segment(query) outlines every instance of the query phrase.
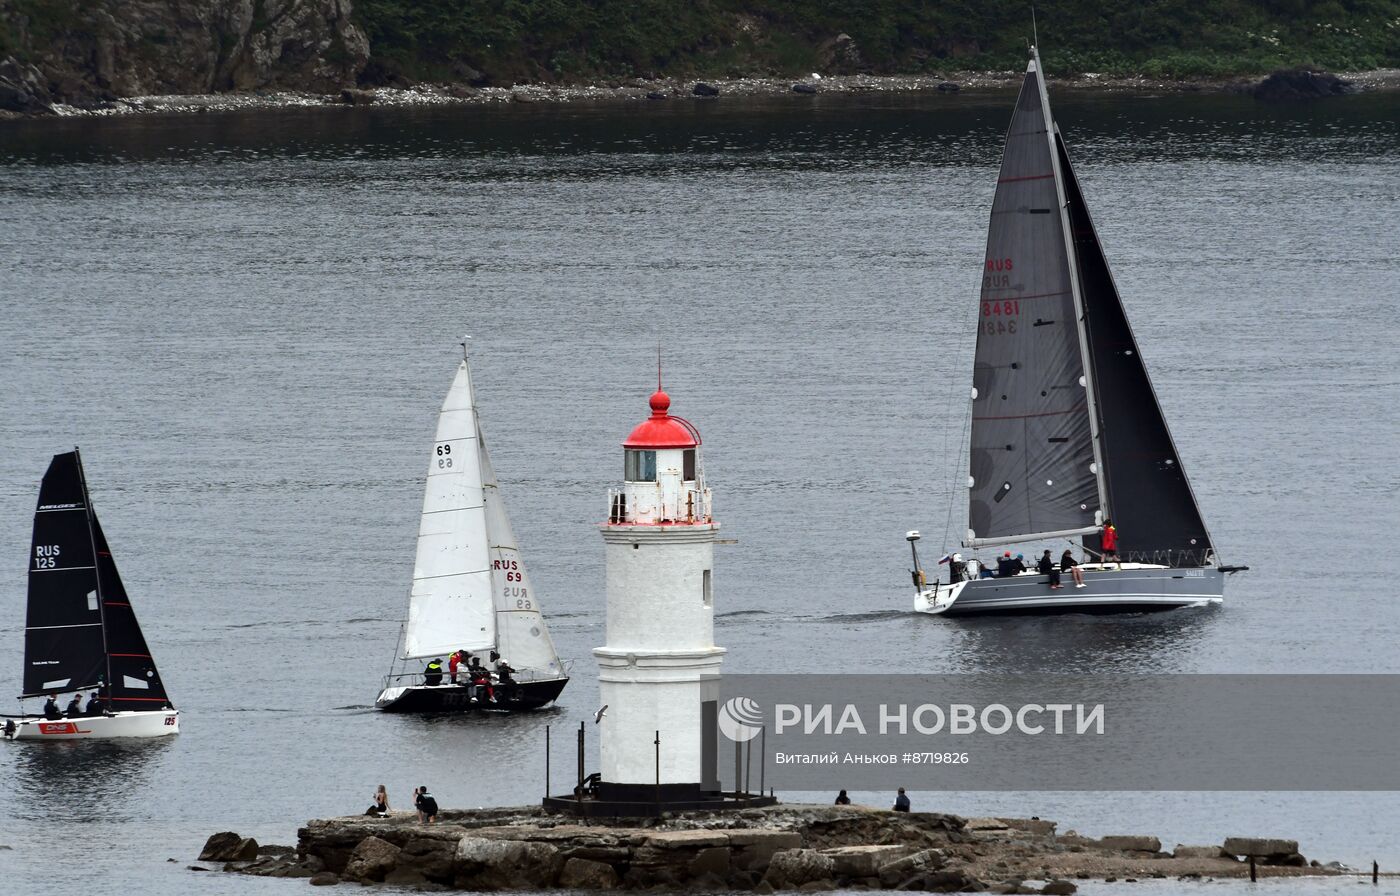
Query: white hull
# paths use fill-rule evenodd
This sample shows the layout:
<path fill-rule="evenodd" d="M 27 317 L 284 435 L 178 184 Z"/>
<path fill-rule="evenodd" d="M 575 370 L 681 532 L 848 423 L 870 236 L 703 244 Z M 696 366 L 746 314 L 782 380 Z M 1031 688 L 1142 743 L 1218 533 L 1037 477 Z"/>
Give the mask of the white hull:
<path fill-rule="evenodd" d="M 1085 588 L 1076 588 L 1071 573 L 1063 573 L 1061 589 L 1050 589 L 1046 575 L 1028 572 L 1009 578 L 976 579 L 951 585 L 942 584 L 917 594 L 913 609 L 924 614 L 953 616 L 989 613 L 1138 612 L 1216 605 L 1223 602 L 1224 575 L 1219 569 L 1176 569 L 1147 564 L 1125 563 L 1104 565 L 1083 565 Z"/>
<path fill-rule="evenodd" d="M 12 740 L 65 740 L 90 739 L 153 738 L 179 734 L 179 710 L 119 712 L 109 715 L 56 720 L 51 721 L 40 717 L 7 720 L 4 730 L 4 738 Z"/>

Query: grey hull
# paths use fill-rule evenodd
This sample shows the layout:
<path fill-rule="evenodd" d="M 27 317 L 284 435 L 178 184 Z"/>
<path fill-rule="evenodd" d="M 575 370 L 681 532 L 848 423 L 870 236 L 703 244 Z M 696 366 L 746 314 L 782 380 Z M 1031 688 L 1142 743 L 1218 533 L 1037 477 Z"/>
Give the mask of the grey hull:
<path fill-rule="evenodd" d="M 1156 611 L 1223 602 L 1224 572 L 1215 568 L 1140 568 L 1126 569 L 1087 570 L 1084 574 L 1085 588 L 1076 588 L 1071 575 L 1064 574 L 1062 589 L 1050 589 L 1046 575 L 1024 574 L 1009 578 L 977 579 L 954 586 L 941 585 L 916 597 L 916 611 L 951 616 L 999 613 L 1095 613 Z"/>

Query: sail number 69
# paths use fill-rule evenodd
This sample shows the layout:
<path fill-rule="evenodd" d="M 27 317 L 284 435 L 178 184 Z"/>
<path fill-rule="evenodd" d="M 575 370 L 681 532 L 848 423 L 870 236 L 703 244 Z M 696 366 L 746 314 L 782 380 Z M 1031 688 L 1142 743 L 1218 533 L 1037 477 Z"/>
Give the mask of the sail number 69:
<path fill-rule="evenodd" d="M 450 444 L 445 443 L 436 446 L 437 466 L 441 469 L 450 468 L 454 465 L 451 456 L 451 448 Z"/>

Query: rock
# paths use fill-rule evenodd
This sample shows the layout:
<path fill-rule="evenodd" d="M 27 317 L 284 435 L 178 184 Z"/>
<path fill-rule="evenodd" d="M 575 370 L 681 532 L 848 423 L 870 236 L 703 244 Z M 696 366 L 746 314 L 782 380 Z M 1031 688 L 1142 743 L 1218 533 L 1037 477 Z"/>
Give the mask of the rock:
<path fill-rule="evenodd" d="M 1077 892 L 1077 886 L 1072 882 L 1065 880 L 1053 880 L 1048 882 L 1041 888 L 1040 892 L 1049 896 L 1069 896 Z"/>
<path fill-rule="evenodd" d="M 381 882 L 389 871 L 396 867 L 401 848 L 375 836 L 369 836 L 362 840 L 353 850 L 343 873 L 344 877 L 352 880 Z"/>
<path fill-rule="evenodd" d="M 802 94 L 814 94 L 818 93 L 818 89 L 816 85 L 801 82 L 791 85 L 792 92 Z"/>
<path fill-rule="evenodd" d="M 789 849 L 776 852 L 771 859 L 763 880 L 767 882 L 775 889 L 794 889 L 806 883 L 829 879 L 833 873 L 834 863 L 830 857 L 812 849 Z"/>
<path fill-rule="evenodd" d="M 256 840 L 242 837 L 235 832 L 221 832 L 210 836 L 198 858 L 203 861 L 231 862 L 236 861 L 252 861 L 258 857 L 258 846 Z"/>
<path fill-rule="evenodd" d="M 731 850 L 727 847 L 716 846 L 701 849 L 689 863 L 688 868 L 690 874 L 696 878 L 708 874 L 713 874 L 723 878 L 729 874 L 731 866 Z"/>
<path fill-rule="evenodd" d="M 987 889 L 987 885 L 964 871 L 958 870 L 938 871 L 925 876 L 923 880 L 923 889 L 933 892 L 962 892 L 979 891 Z"/>
<path fill-rule="evenodd" d="M 1308 861 L 1304 856 L 1298 853 L 1282 853 L 1278 854 L 1272 854 L 1264 858 L 1264 864 L 1272 866 L 1295 867 L 1308 867 Z"/>
<path fill-rule="evenodd" d="M 1227 857 L 1234 859 L 1232 855 L 1225 853 L 1220 846 L 1190 846 L 1178 844 L 1174 848 L 1172 854 L 1174 858 L 1218 858 Z"/>
<path fill-rule="evenodd" d="M 832 891 L 837 888 L 835 882 L 829 879 L 824 879 L 806 882 L 796 889 L 800 892 L 823 892 Z"/>
<path fill-rule="evenodd" d="M 546 843 L 487 839 L 469 835 L 461 838 L 454 854 L 454 884 L 461 889 L 502 889 L 547 888 L 552 886 L 564 862 L 556 847 Z"/>
<path fill-rule="evenodd" d="M 828 73 L 850 75 L 859 73 L 867 68 L 855 40 L 849 34 L 840 33 L 822 44 L 818 49 L 820 64 Z"/>
<path fill-rule="evenodd" d="M 719 88 L 711 84 L 704 82 L 697 82 L 692 88 L 692 92 L 695 96 L 706 97 L 717 97 L 720 93 Z"/>
<path fill-rule="evenodd" d="M 350 105 L 369 105 L 375 102 L 377 95 L 375 90 L 370 90 L 350 88 L 340 90 L 340 98 L 342 103 Z"/>
<path fill-rule="evenodd" d="M 958 83 L 949 81 L 943 81 L 938 84 L 937 89 L 939 92 L 952 93 L 960 92 L 961 87 Z"/>
<path fill-rule="evenodd" d="M 1097 841 L 1097 845 L 1102 849 L 1129 852 L 1159 852 L 1161 845 L 1158 837 L 1126 835 L 1104 836 Z"/>
<path fill-rule="evenodd" d="M 309 883 L 313 886 L 320 886 L 335 885 L 340 882 L 339 876 L 332 872 L 324 871 L 315 874 L 309 879 Z"/>
<path fill-rule="evenodd" d="M 658 91 L 649 91 L 646 95 L 646 99 L 651 100 L 662 100 L 667 99 L 668 94 Z"/>
<path fill-rule="evenodd" d="M 200 866 L 194 865 L 187 866 L 187 870 L 197 872 L 207 872 L 211 870 L 211 869 Z"/>
<path fill-rule="evenodd" d="M 731 866 L 737 869 L 765 872 L 773 855 L 780 850 L 801 848 L 802 844 L 801 835 L 796 832 L 759 829 L 735 830 L 728 832 L 731 851 Z"/>
<path fill-rule="evenodd" d="M 0 61 L 0 109 L 27 114 L 40 114 L 53 113 L 52 99 L 43 74 L 33 64 L 23 65 L 11 56 Z"/>
<path fill-rule="evenodd" d="M 832 860 L 834 876 L 846 878 L 859 878 L 876 876 L 882 866 L 906 855 L 911 851 L 911 847 L 900 845 L 861 845 L 833 848 L 822 850 L 822 854 Z"/>
<path fill-rule="evenodd" d="M 384 876 L 383 883 L 390 886 L 421 888 L 431 882 L 422 873 L 415 869 L 407 868 L 396 868 Z"/>
<path fill-rule="evenodd" d="M 452 84 L 447 89 L 448 95 L 458 99 L 470 99 L 480 96 L 480 90 L 471 86 L 460 84 Z"/>
<path fill-rule="evenodd" d="M 570 858 L 564 864 L 558 880 L 558 886 L 567 889 L 584 889 L 595 890 L 612 889 L 620 883 L 617 871 L 610 865 L 600 862 L 577 858 Z"/>
<path fill-rule="evenodd" d="M 1314 99 L 1347 94 L 1356 92 L 1356 85 L 1329 73 L 1313 71 L 1305 68 L 1276 71 L 1248 90 L 1255 99 L 1266 101 L 1292 101 Z"/>
<path fill-rule="evenodd" d="M 762 896 L 771 896 L 775 891 L 773 886 L 766 880 L 760 880 L 753 888 L 753 892 Z"/>
<path fill-rule="evenodd" d="M 730 842 L 728 835 L 721 832 L 698 830 L 684 830 L 662 832 L 648 835 L 645 839 L 645 845 L 661 849 L 697 849 L 709 847 L 728 846 Z"/>
<path fill-rule="evenodd" d="M 1222 848 L 1224 852 L 1230 855 L 1243 857 L 1254 856 L 1258 858 L 1282 854 L 1293 854 L 1299 852 L 1297 840 L 1231 837 L 1225 840 Z"/>
<path fill-rule="evenodd" d="M 944 853 L 937 849 L 926 849 L 915 853 L 894 859 L 879 867 L 878 876 L 882 885 L 888 888 L 897 886 L 912 877 L 925 875 L 941 869 L 946 861 Z"/>

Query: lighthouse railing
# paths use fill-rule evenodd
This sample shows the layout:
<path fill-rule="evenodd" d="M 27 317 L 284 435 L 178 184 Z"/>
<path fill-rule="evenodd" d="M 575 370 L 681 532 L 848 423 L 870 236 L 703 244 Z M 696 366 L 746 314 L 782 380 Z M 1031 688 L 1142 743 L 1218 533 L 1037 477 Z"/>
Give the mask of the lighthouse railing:
<path fill-rule="evenodd" d="M 669 524 L 686 523 L 691 524 L 708 523 L 712 521 L 712 498 L 709 488 L 683 487 L 674 500 L 667 500 L 658 494 L 658 506 L 654 509 L 637 506 L 629 507 L 628 489 L 610 489 L 608 493 L 608 508 L 607 521 L 611 524 L 644 523 Z"/>

